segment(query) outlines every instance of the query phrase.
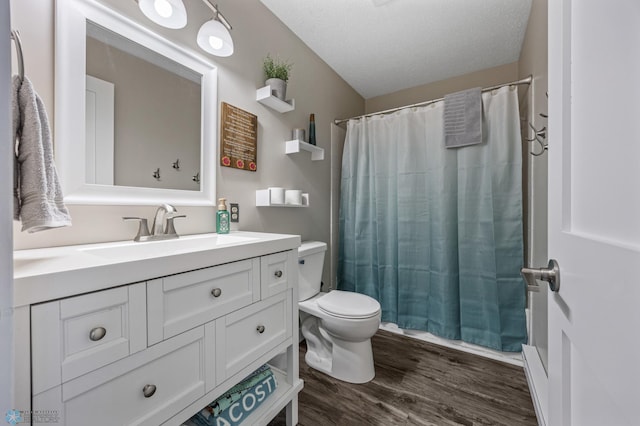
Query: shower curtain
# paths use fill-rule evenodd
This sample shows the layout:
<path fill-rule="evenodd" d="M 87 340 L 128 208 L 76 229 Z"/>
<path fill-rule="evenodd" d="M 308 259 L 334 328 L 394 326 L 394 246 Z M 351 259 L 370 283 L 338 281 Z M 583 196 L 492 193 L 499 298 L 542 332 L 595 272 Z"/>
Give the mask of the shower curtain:
<path fill-rule="evenodd" d="M 519 351 L 526 340 L 526 323 L 525 319 L 526 287 L 518 272 L 523 265 L 521 161 L 521 142 L 517 90 L 505 87 L 483 95 L 483 143 L 456 149 L 444 148 L 443 103 L 439 102 L 429 106 L 402 110 L 396 113 L 349 121 L 343 156 L 341 184 L 338 288 L 366 294 L 378 300 L 382 307 L 382 321 L 395 323 L 402 328 L 424 330 L 445 338 L 461 340 L 503 351 Z"/>

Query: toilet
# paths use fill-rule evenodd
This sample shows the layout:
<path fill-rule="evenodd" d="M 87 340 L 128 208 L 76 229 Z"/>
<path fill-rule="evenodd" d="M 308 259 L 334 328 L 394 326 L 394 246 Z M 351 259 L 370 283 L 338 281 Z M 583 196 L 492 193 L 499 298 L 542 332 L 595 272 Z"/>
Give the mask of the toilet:
<path fill-rule="evenodd" d="M 322 242 L 307 241 L 302 243 L 298 250 L 299 262 L 299 305 L 301 324 L 301 332 L 307 343 L 307 350 L 305 358 L 307 365 L 340 380 L 351 383 L 365 383 L 371 381 L 375 375 L 371 339 L 378 329 L 381 317 L 381 307 L 377 300 L 365 295 L 346 291 L 334 290 L 327 293 L 320 292 L 322 274 L 326 244 Z"/>

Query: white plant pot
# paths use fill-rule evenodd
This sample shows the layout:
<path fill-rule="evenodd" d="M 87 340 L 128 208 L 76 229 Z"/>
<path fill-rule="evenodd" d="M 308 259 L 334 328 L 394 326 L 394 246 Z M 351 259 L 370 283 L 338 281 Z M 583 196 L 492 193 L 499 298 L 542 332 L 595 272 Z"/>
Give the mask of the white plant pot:
<path fill-rule="evenodd" d="M 284 101 L 286 100 L 286 94 L 287 82 L 283 80 L 276 78 L 271 78 L 266 80 L 266 84 L 270 86 L 272 94 L 278 98 Z"/>

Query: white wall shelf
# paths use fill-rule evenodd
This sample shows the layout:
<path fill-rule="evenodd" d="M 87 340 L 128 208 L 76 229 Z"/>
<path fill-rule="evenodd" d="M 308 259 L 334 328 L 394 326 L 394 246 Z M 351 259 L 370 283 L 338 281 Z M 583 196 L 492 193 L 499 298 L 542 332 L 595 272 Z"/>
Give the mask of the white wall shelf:
<path fill-rule="evenodd" d="M 281 113 L 285 113 L 291 111 L 295 109 L 295 99 L 284 101 L 272 95 L 272 91 L 271 86 L 268 85 L 256 90 L 256 100 L 262 104 Z"/>
<path fill-rule="evenodd" d="M 256 190 L 256 206 L 259 207 L 295 207 L 293 208 L 309 207 L 309 193 L 302 193 L 302 204 L 272 204 L 270 200 L 270 196 L 269 189 L 264 189 L 262 190 Z"/>
<path fill-rule="evenodd" d="M 291 140 L 285 142 L 285 153 L 288 154 L 298 153 L 302 150 L 307 151 L 311 153 L 311 161 L 317 161 L 324 160 L 324 149 L 308 143 L 301 140 Z"/>

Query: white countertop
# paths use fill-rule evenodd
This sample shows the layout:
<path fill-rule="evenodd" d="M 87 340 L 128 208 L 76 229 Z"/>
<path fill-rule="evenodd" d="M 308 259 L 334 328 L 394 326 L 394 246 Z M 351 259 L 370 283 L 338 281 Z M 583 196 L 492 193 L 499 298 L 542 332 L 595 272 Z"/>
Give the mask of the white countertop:
<path fill-rule="evenodd" d="M 157 278 L 178 273 L 297 248 L 301 241 L 299 235 L 275 234 L 238 231 L 223 235 L 213 233 L 186 236 L 171 240 L 135 243 L 131 241 L 46 248 L 14 251 L 14 307 L 22 306 Z"/>

